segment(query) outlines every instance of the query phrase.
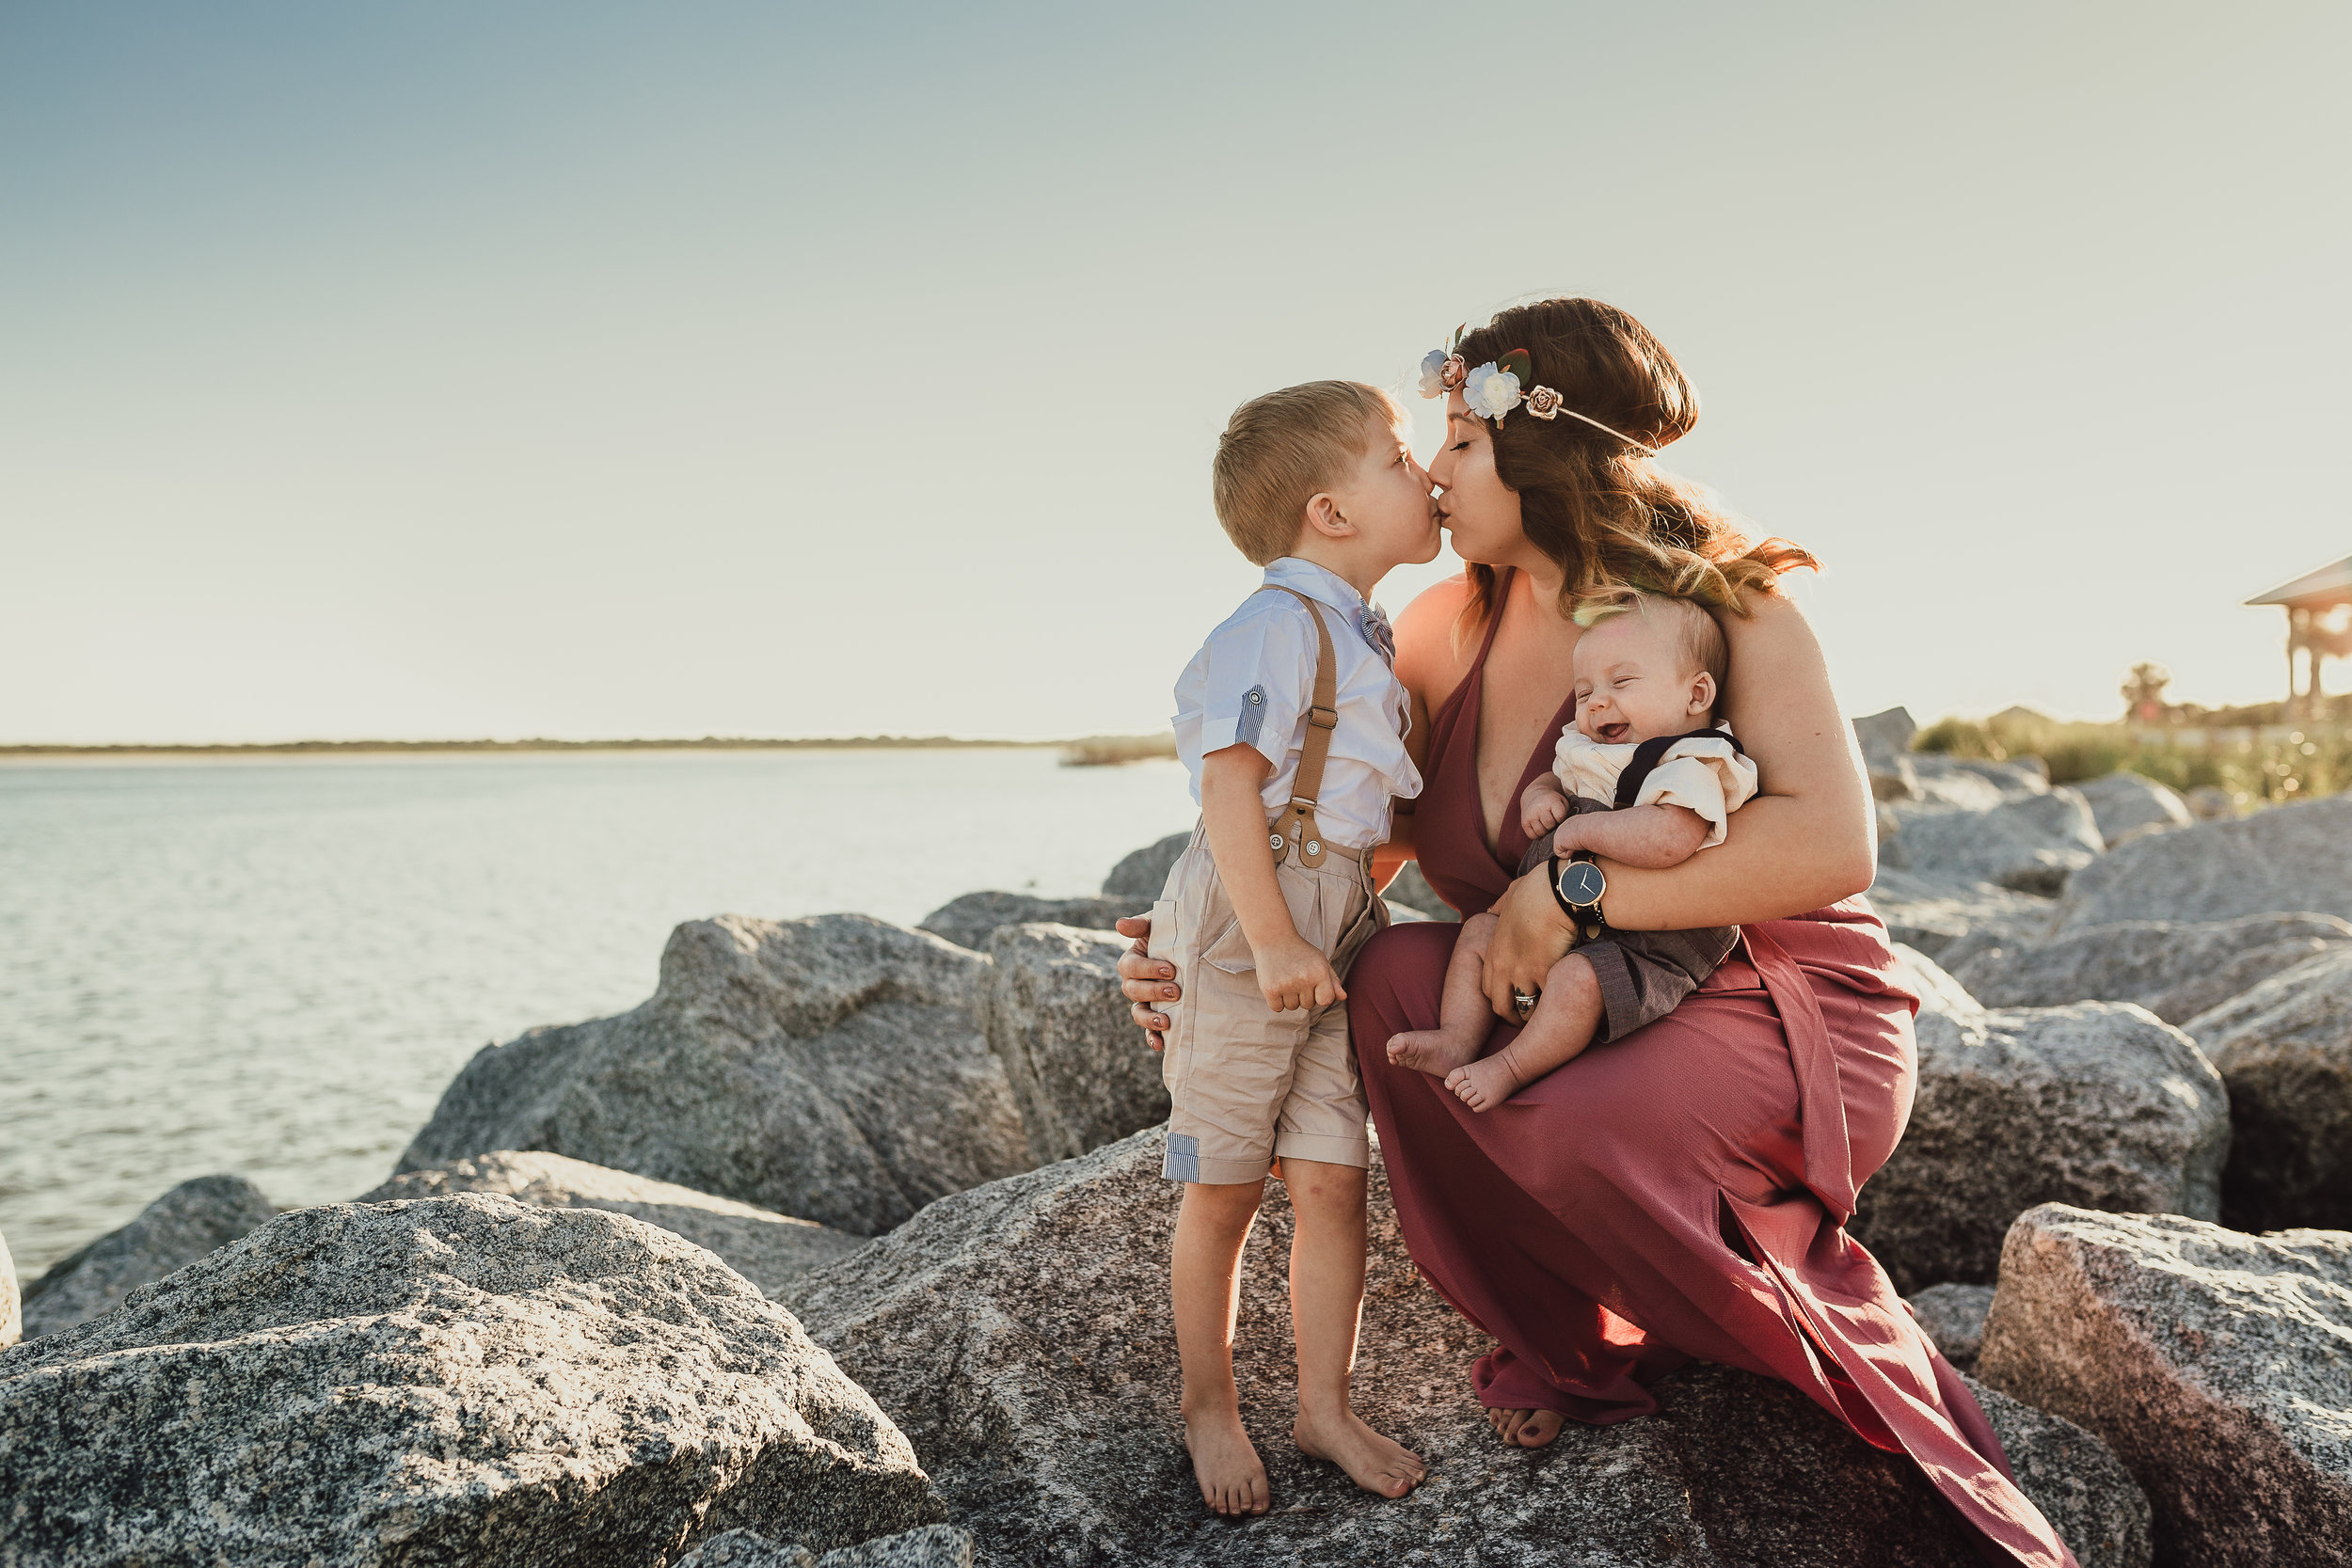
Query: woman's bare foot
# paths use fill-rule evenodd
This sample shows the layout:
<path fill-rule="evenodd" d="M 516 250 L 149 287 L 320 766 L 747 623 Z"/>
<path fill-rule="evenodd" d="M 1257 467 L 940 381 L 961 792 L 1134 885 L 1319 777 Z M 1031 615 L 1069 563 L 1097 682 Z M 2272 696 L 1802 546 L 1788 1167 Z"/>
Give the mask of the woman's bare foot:
<path fill-rule="evenodd" d="M 1542 1409 L 1533 1410 L 1490 1408 L 1487 1413 L 1492 1427 L 1506 1444 L 1531 1449 L 1545 1447 L 1557 1438 L 1565 1420 L 1559 1413 Z"/>
<path fill-rule="evenodd" d="M 1335 1417 L 1311 1419 L 1302 1412 L 1294 1427 L 1294 1442 L 1308 1456 L 1339 1465 L 1359 1487 L 1391 1498 L 1403 1497 L 1423 1479 L 1427 1470 L 1417 1454 L 1374 1430 L 1348 1409 Z"/>
<path fill-rule="evenodd" d="M 1441 1029 L 1403 1032 L 1392 1036 L 1387 1045 L 1387 1054 L 1391 1063 L 1442 1077 L 1473 1060 L 1483 1039 L 1456 1039 Z"/>
<path fill-rule="evenodd" d="M 1521 1086 L 1516 1074 L 1504 1060 L 1504 1053 L 1494 1056 L 1465 1064 L 1453 1069 L 1445 1078 L 1444 1085 L 1475 1112 L 1483 1113 L 1503 1102 Z"/>
<path fill-rule="evenodd" d="M 1184 1445 L 1191 1455 L 1203 1500 L 1216 1513 L 1229 1517 L 1265 1513 L 1269 1505 L 1269 1489 L 1265 1470 L 1236 1412 L 1229 1409 L 1211 1416 L 1184 1418 Z"/>

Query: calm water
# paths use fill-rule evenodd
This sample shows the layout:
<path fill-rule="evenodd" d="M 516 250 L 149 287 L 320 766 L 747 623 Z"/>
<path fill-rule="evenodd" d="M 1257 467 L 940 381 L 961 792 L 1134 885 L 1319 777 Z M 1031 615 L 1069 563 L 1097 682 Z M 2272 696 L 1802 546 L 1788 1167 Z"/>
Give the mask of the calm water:
<path fill-rule="evenodd" d="M 381 1180 L 469 1053 L 532 1026 L 623 1011 L 650 994 L 666 932 L 678 921 L 734 911 L 771 918 L 857 910 L 908 925 L 958 894 L 988 887 L 1065 895 L 1092 893 L 1120 855 L 1191 822 L 1183 770 L 1173 762 L 1064 769 L 1050 750 L 595 754 L 0 767 L 0 1227 L 23 1276 L 125 1219 L 175 1181 L 217 1170 L 245 1173 L 281 1206 L 347 1198 Z"/>

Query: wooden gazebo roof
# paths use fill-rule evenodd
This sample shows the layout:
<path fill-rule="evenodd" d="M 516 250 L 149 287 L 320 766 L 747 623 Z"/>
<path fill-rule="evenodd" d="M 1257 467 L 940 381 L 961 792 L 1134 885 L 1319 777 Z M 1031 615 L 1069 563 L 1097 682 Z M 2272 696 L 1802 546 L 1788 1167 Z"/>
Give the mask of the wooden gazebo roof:
<path fill-rule="evenodd" d="M 2321 610 L 2352 602 L 2352 556 L 2323 566 L 2244 602 L 2249 606 L 2279 605 L 2293 610 Z"/>

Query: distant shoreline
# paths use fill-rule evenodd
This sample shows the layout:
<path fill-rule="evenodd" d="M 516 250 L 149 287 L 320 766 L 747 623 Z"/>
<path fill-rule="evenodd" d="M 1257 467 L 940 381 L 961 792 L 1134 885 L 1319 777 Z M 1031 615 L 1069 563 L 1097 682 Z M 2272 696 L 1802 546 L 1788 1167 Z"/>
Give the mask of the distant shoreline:
<path fill-rule="evenodd" d="M 204 744 L 0 745 L 0 761 L 65 758 L 240 757 L 379 754 L 671 751 L 1060 749 L 1077 755 L 1132 760 L 1153 755 L 1174 756 L 1172 736 L 1100 736 L 1042 740 L 977 739 L 947 736 L 870 736 L 771 738 L 715 736 L 686 738 L 565 740 L 537 737 L 514 740 L 467 739 L 416 740 L 310 740 L 265 743 Z"/>

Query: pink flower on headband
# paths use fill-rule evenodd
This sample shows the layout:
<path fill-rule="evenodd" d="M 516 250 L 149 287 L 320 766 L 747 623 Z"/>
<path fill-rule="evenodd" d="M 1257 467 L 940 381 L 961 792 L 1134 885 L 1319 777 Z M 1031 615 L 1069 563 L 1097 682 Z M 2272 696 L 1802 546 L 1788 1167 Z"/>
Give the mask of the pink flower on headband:
<path fill-rule="evenodd" d="M 1466 379 L 1468 372 L 1465 362 L 1459 354 L 1448 356 L 1444 362 L 1441 372 L 1441 383 L 1444 388 L 1450 391 L 1461 386 Z"/>
<path fill-rule="evenodd" d="M 1563 407 L 1563 397 L 1553 388 L 1538 385 L 1526 395 L 1525 408 L 1532 416 L 1548 420 L 1554 419 Z"/>

